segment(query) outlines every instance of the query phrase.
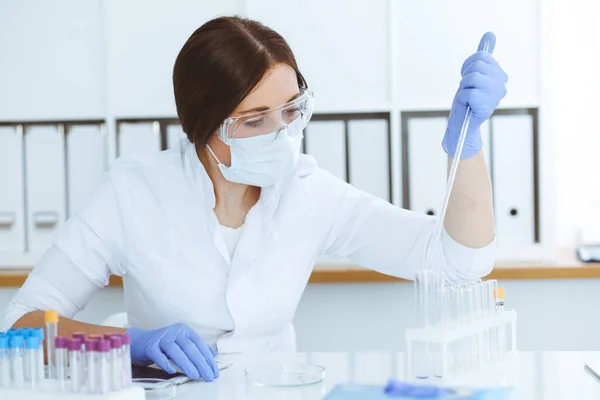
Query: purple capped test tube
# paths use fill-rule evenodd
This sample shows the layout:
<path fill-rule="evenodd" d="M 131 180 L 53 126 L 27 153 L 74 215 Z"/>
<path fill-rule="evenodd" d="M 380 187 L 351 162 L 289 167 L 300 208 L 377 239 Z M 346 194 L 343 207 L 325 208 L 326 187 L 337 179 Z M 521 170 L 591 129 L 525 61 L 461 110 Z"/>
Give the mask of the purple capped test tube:
<path fill-rule="evenodd" d="M 99 394 L 106 394 L 110 392 L 111 384 L 111 376 L 109 373 L 109 363 L 111 348 L 111 342 L 108 340 L 101 340 L 96 342 L 98 355 L 98 361 L 96 365 L 98 366 L 98 382 L 97 382 Z"/>
<path fill-rule="evenodd" d="M 60 388 L 62 392 L 66 391 L 67 387 L 66 387 L 68 378 L 67 367 L 67 353 L 69 341 L 68 337 L 58 336 L 55 339 L 55 357 L 56 377 L 59 382 Z"/>
<path fill-rule="evenodd" d="M 97 393 L 97 373 L 96 369 L 97 349 L 98 341 L 94 340 L 87 340 L 84 342 L 85 346 L 85 354 L 86 364 L 87 368 L 85 372 L 85 382 L 86 392 L 92 394 Z"/>
<path fill-rule="evenodd" d="M 123 343 L 123 355 L 122 353 L 123 361 L 123 387 L 126 388 L 131 387 L 132 383 L 132 374 L 131 355 L 130 351 L 131 339 L 128 333 L 124 333 L 121 335 Z"/>
<path fill-rule="evenodd" d="M 111 348 L 110 357 L 111 381 L 111 387 L 113 391 L 120 390 L 122 386 L 123 376 L 122 344 L 122 339 L 120 335 L 114 335 L 110 337 Z"/>
<path fill-rule="evenodd" d="M 82 342 L 78 339 L 72 339 L 68 341 L 69 361 L 70 389 L 71 392 L 75 393 L 79 393 L 82 388 L 82 359 L 81 352 Z"/>

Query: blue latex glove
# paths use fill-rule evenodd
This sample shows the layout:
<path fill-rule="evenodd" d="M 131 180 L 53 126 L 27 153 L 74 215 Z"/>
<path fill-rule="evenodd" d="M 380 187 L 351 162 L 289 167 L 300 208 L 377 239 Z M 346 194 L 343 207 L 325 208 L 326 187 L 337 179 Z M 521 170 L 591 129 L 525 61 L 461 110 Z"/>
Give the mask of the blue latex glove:
<path fill-rule="evenodd" d="M 423 385 L 415 385 L 398 381 L 392 379 L 387 384 L 384 389 L 385 394 L 391 397 L 409 398 L 413 399 L 420 398 L 440 399 L 454 394 L 456 391 L 432 385 L 427 386 Z"/>
<path fill-rule="evenodd" d="M 481 150 L 482 144 L 480 127 L 492 114 L 500 102 L 506 94 L 506 84 L 509 78 L 491 54 L 494 49 L 496 39 L 494 33 L 488 32 L 482 38 L 477 52 L 469 57 L 464 63 L 461 70 L 462 79 L 452 105 L 447 128 L 442 144 L 444 150 L 449 156 L 453 157 L 458 146 L 459 136 L 468 105 L 472 110 L 472 117 L 465 141 L 460 160 L 474 156 Z M 483 51 L 484 42 L 490 41 L 489 52 Z"/>
<path fill-rule="evenodd" d="M 215 359 L 216 351 L 208 346 L 197 333 L 184 324 L 175 324 L 155 330 L 144 330 L 136 328 L 131 328 L 127 330 L 131 338 L 131 356 L 133 364 L 144 366 L 154 363 L 159 367 L 173 375 L 176 371 L 173 363 L 190 378 L 194 380 L 201 378 L 208 382 L 212 381 L 220 375 Z"/>

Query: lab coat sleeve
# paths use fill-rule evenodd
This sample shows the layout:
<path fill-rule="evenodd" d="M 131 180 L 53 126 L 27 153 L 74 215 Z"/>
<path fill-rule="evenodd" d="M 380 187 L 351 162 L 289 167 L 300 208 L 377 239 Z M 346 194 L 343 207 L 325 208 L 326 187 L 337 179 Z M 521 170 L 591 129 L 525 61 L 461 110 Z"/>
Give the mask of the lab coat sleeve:
<path fill-rule="evenodd" d="M 431 244 L 436 233 L 437 220 L 433 217 L 399 208 L 339 180 L 335 184 L 331 181 L 328 186 L 338 196 L 332 196 L 331 211 L 334 216 L 324 251 L 326 255 L 336 258 L 347 258 L 361 266 L 390 275 L 407 279 L 414 279 L 415 273 L 424 265 L 428 248 Z M 444 271 L 448 281 L 457 282 L 476 279 L 486 275 L 492 270 L 495 257 L 495 242 L 478 249 L 463 246 L 451 238 L 444 229 L 432 262 L 434 266 Z"/>
<path fill-rule="evenodd" d="M 53 245 L 43 256 L 10 303 L 5 315 L 4 327 L 8 328 L 26 313 L 37 310 L 55 309 L 61 317 L 72 318 L 85 307 L 94 292 L 107 284 L 110 274 L 124 275 L 118 261 L 120 252 L 118 245 L 120 238 L 119 212 L 115 194 L 110 179 L 107 175 L 80 212 L 70 218 L 62 228 Z"/>

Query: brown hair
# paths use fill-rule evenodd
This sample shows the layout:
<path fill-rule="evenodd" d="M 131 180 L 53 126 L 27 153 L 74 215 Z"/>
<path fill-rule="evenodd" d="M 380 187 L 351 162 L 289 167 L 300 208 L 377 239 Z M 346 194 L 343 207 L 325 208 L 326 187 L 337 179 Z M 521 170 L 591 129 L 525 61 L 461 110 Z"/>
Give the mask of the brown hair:
<path fill-rule="evenodd" d="M 299 70 L 294 56 L 289 46 L 281 35 L 257 21 L 234 16 L 217 18 L 207 22 L 195 31 L 183 46 L 175 62 L 173 74 L 173 82 L 177 113 L 183 129 L 191 142 L 202 148 L 206 146 L 212 134 L 216 132 L 220 125 L 255 87 L 270 68 L 279 63 L 285 63 L 296 71 L 299 88 L 306 88 L 307 84 Z"/>

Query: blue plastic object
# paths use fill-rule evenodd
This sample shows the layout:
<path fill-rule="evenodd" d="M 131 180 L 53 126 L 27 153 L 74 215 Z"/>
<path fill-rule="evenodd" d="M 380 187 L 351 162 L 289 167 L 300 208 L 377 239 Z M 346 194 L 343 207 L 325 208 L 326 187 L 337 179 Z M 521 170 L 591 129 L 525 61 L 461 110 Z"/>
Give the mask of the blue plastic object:
<path fill-rule="evenodd" d="M 33 328 L 32 330 L 34 335 L 39 338 L 40 341 L 43 341 L 45 338 L 44 329 L 42 328 Z"/>
<path fill-rule="evenodd" d="M 35 336 L 28 336 L 26 340 L 26 348 L 29 349 L 40 349 L 41 345 L 39 338 Z"/>
<path fill-rule="evenodd" d="M 24 346 L 24 340 L 22 336 L 16 336 L 18 335 L 10 337 L 9 343 L 9 347 L 12 348 L 23 348 Z"/>
<path fill-rule="evenodd" d="M 17 336 L 15 335 L 20 335 L 20 330 L 18 329 L 10 329 L 7 331 L 7 335 L 10 337 Z"/>
<path fill-rule="evenodd" d="M 7 349 L 9 346 L 9 337 L 5 335 L 1 335 L 3 336 L 0 336 L 0 349 Z"/>

